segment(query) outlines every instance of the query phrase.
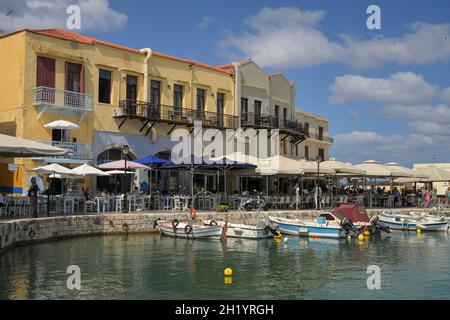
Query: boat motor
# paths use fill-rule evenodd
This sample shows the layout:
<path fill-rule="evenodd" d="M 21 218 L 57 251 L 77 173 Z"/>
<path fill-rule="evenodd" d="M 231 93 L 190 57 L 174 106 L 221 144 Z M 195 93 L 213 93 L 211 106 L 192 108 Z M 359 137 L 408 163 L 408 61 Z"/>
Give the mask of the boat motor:
<path fill-rule="evenodd" d="M 344 230 L 346 235 L 348 235 L 350 231 L 354 231 L 352 232 L 357 233 L 357 231 L 353 223 L 349 218 L 345 217 L 346 218 L 342 219 L 341 224 L 342 229 Z"/>
<path fill-rule="evenodd" d="M 379 220 L 379 216 L 372 216 L 369 221 L 371 225 L 371 229 L 372 233 L 380 233 L 380 230 L 386 232 L 386 233 L 390 233 L 390 228 Z"/>
<path fill-rule="evenodd" d="M 264 228 L 266 232 L 271 233 L 274 235 L 280 234 L 279 233 L 279 232 L 276 227 L 275 228 L 269 220 Z"/>

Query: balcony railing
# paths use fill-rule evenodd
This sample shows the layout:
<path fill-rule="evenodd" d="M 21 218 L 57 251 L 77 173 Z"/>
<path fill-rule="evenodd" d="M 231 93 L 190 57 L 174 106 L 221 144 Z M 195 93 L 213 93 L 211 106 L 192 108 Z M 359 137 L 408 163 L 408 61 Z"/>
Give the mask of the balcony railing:
<path fill-rule="evenodd" d="M 68 150 L 69 150 L 69 153 L 63 156 L 57 156 L 51 158 L 68 158 L 78 160 L 93 160 L 92 148 L 92 144 L 74 143 L 70 142 L 48 141 L 39 141 L 39 142 Z"/>
<path fill-rule="evenodd" d="M 329 143 L 333 143 L 333 138 L 326 136 L 313 133 L 307 132 L 306 135 L 307 138 L 313 139 L 326 142 Z"/>
<path fill-rule="evenodd" d="M 278 126 L 278 118 L 274 116 L 268 114 L 254 113 L 242 113 L 241 116 L 241 126 L 248 126 L 260 128 L 277 128 Z"/>
<path fill-rule="evenodd" d="M 34 98 L 33 105 L 48 105 L 62 107 L 67 108 L 71 110 L 92 111 L 92 96 L 88 94 L 81 93 L 69 91 L 53 88 L 40 86 L 34 89 Z"/>
<path fill-rule="evenodd" d="M 152 104 L 148 102 L 129 100 L 123 100 L 119 102 L 119 108 L 114 112 L 114 117 L 136 117 L 153 121 L 158 121 L 175 124 L 193 125 L 195 121 L 202 121 L 202 125 L 206 127 L 225 128 L 237 128 L 237 117 L 235 116 L 205 111 L 201 112 L 191 109 L 158 104 Z"/>

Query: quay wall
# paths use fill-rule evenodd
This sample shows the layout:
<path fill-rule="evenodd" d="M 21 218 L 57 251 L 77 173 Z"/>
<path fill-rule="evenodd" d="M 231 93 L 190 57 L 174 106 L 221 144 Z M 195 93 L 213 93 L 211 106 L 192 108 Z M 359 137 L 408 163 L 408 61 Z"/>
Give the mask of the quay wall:
<path fill-rule="evenodd" d="M 150 233 L 159 232 L 154 227 L 154 223 L 158 218 L 162 220 L 170 220 L 177 218 L 184 221 L 188 215 L 185 213 L 175 213 L 170 212 L 146 212 L 90 214 L 35 218 L 31 218 L 4 220 L 0 220 L 0 254 L 6 249 L 18 244 L 25 244 L 39 241 L 86 235 L 99 234 L 141 233 Z M 230 222 L 256 224 L 262 219 L 269 215 L 273 216 L 289 218 L 314 218 L 320 211 L 291 210 L 287 211 L 279 210 L 280 211 L 256 212 L 247 212 L 243 213 L 235 211 L 223 213 L 215 212 L 198 212 L 196 220 L 200 221 L 204 219 L 224 220 L 227 214 Z M 380 209 L 367 209 L 369 215 L 379 214 L 384 210 Z M 411 209 L 392 209 L 389 211 L 406 212 L 411 211 Z M 450 211 L 440 213 L 450 215 Z"/>

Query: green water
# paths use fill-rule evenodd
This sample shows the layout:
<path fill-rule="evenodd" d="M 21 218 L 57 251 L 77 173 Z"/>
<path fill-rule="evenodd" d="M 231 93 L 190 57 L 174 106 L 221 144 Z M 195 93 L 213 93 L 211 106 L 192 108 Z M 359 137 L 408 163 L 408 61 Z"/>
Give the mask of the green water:
<path fill-rule="evenodd" d="M 95 236 L 54 241 L 16 247 L 3 253 L 0 257 L 0 299 L 372 299 L 407 299 L 414 298 L 437 299 L 450 299 L 450 239 L 447 233 L 424 234 L 406 233 L 394 233 L 390 235 L 361 242 L 353 240 L 312 240 L 289 237 L 287 243 L 276 244 L 272 239 L 256 241 L 252 240 L 230 239 L 224 244 L 218 241 L 183 240 L 156 235 L 104 236 Z M 69 290 L 66 285 L 67 277 L 66 269 L 70 265 L 78 265 L 81 270 L 81 290 Z M 366 285 L 368 265 L 379 265 L 381 272 L 381 289 L 369 290 Z M 224 284 L 223 271 L 226 266 L 233 269 L 233 284 Z"/>

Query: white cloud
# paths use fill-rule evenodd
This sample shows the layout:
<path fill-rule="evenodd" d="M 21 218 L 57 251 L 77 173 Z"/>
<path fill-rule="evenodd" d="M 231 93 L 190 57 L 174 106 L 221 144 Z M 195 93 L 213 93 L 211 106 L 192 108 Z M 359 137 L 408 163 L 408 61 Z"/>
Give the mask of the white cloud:
<path fill-rule="evenodd" d="M 331 95 L 329 100 L 333 103 L 338 104 L 348 101 L 362 101 L 395 104 L 405 104 L 430 102 L 434 100 L 439 90 L 438 86 L 429 84 L 422 76 L 411 72 L 397 72 L 386 79 L 382 78 L 368 78 L 356 75 L 347 75 L 336 77 L 334 83 L 330 88 Z"/>
<path fill-rule="evenodd" d="M 58 27 L 65 28 L 68 15 L 66 12 L 67 7 L 71 5 L 79 5 L 81 9 L 81 31 L 112 31 L 122 29 L 127 24 L 127 16 L 110 8 L 109 0 L 62 0 L 58 1 L 42 0 L 18 0 L 16 1 L 6 0 L 5 4 L 0 12 L 0 16 L 4 15 L 7 9 L 15 9 L 14 24 L 14 29 L 17 30 L 24 28 L 49 28 Z M 3 26 L 7 31 L 10 27 L 7 24 Z"/>
<path fill-rule="evenodd" d="M 450 88 L 445 88 L 447 89 L 443 89 L 441 93 L 441 97 L 443 101 L 450 103 Z"/>
<path fill-rule="evenodd" d="M 423 134 L 418 134 L 414 133 L 405 135 L 381 135 L 375 132 L 355 131 L 339 134 L 334 136 L 334 143 L 331 154 L 339 159 L 355 163 L 359 163 L 365 160 L 374 159 L 382 163 L 393 161 L 399 162 L 403 165 L 410 166 L 414 163 L 421 162 L 431 162 L 434 157 L 442 161 L 447 161 L 450 156 L 450 140 L 448 136 Z"/>
<path fill-rule="evenodd" d="M 213 18 L 208 16 L 204 16 L 197 24 L 197 28 L 201 30 L 209 29 L 207 28 L 216 20 Z"/>
<path fill-rule="evenodd" d="M 450 124 L 450 107 L 444 104 L 435 105 L 393 105 L 385 106 L 382 110 L 382 112 L 390 116 L 406 119 L 413 120 L 417 120 L 428 121 L 436 123 L 445 123 Z"/>
<path fill-rule="evenodd" d="M 419 120 L 419 121 L 408 122 L 408 126 L 410 131 L 415 133 L 427 135 L 437 135 L 450 136 L 450 123 L 445 124 L 428 121 Z"/>
<path fill-rule="evenodd" d="M 330 40 L 326 34 L 319 28 L 319 23 L 325 16 L 324 11 L 302 11 L 295 7 L 285 7 L 273 9 L 265 7 L 257 13 L 246 20 L 248 28 L 240 34 L 227 36 L 221 45 L 224 50 L 234 57 L 238 56 L 246 58 L 250 57 L 263 67 L 292 68 L 299 68 L 334 62 L 343 63 L 360 68 L 372 68 L 386 63 L 409 64 L 424 64 L 450 60 L 450 41 L 444 39 L 450 35 L 450 24 L 435 24 L 415 23 L 409 26 L 409 32 L 398 38 L 377 37 L 367 40 L 360 40 L 344 34 L 336 41 Z"/>
<path fill-rule="evenodd" d="M 357 111 L 350 109 L 348 111 L 347 109 L 347 113 L 355 120 L 357 120 L 360 118 L 360 114 Z"/>

